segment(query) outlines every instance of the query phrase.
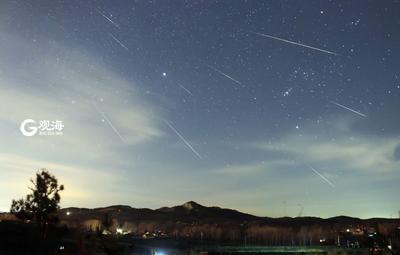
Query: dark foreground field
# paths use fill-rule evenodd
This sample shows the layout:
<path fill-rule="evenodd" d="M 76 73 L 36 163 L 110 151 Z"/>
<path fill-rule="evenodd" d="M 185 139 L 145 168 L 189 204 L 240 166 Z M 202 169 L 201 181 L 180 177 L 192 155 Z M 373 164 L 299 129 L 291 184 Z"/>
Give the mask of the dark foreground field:
<path fill-rule="evenodd" d="M 113 254 L 117 255 L 122 254 L 127 254 L 123 245 L 119 244 L 112 236 L 99 236 L 93 233 L 87 233 L 76 231 L 72 231 L 64 227 L 49 226 L 44 234 L 39 225 L 22 223 L 20 222 L 10 221 L 8 222 L 0 222 L 0 255 L 57 255 L 82 255 Z"/>
<path fill-rule="evenodd" d="M 70 230 L 66 227 L 50 226 L 44 233 L 40 226 L 30 223 L 30 224 L 13 221 L 4 221 L 0 223 L 0 255 L 140 255 L 168 255 L 199 254 L 244 254 L 248 255 L 255 254 L 312 254 L 316 255 L 320 254 L 329 255 L 365 255 L 370 254 L 369 250 L 365 248 L 361 249 L 351 249 L 334 247 L 312 246 L 276 246 L 272 247 L 260 246 L 246 246 L 223 243 L 205 243 L 190 240 L 165 238 L 143 239 L 128 235 L 121 236 L 113 235 L 103 235 L 93 232 L 83 232 L 75 230 Z M 387 255 L 391 253 L 386 252 L 374 253 L 376 254 Z"/>

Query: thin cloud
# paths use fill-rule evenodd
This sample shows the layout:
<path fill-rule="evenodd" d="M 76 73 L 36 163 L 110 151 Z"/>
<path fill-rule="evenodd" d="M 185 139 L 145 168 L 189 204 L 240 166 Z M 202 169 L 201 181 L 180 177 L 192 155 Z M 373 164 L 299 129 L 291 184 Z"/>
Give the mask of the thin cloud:
<path fill-rule="evenodd" d="M 7 49 L 0 60 L 0 69 L 6 70 L 0 78 L 0 124 L 0 132 L 1 148 L 9 154 L 0 154 L 1 179 L 4 180 L 0 186 L 0 193 L 8 202 L 0 205 L 1 210 L 7 209 L 12 198 L 25 194 L 29 180 L 39 168 L 47 168 L 54 173 L 67 188 L 62 203 L 80 205 L 92 206 L 100 201 L 92 201 L 93 193 L 100 192 L 104 203 L 108 203 L 106 198 L 120 185 L 113 177 L 128 169 L 133 169 L 138 164 L 136 158 L 126 157 L 126 154 L 148 145 L 163 134 L 158 121 L 161 117 L 154 106 L 148 102 L 137 92 L 135 83 L 115 73 L 112 69 L 93 58 L 84 56 L 84 52 L 69 49 L 57 44 L 43 54 L 39 54 L 21 38 L 4 33 L 2 40 Z M 65 126 L 62 136 L 44 136 L 24 137 L 19 130 L 20 123 L 27 118 L 38 120 L 61 120 Z M 126 143 L 122 143 L 106 123 L 102 122 L 102 116 L 98 114 L 90 103 L 94 99 L 107 113 L 107 117 L 123 136 Z M 128 200 L 123 194 L 115 194 L 116 200 L 124 201 Z M 19 66 L 19 61 L 10 62 L 5 59 L 19 59 L 24 62 L 24 67 Z M 15 75 L 15 70 L 19 70 L 20 75 Z M 96 175 L 96 186 L 92 181 Z M 58 56 L 69 56 L 64 58 Z"/>
<path fill-rule="evenodd" d="M 323 137 L 318 140 L 313 139 L 316 134 L 308 134 L 304 133 L 301 137 L 293 135 L 289 135 L 274 143 L 259 143 L 255 146 L 263 150 L 278 152 L 290 159 L 294 159 L 300 162 L 305 162 L 316 163 L 329 166 L 334 165 L 342 169 L 362 171 L 365 172 L 383 172 L 392 171 L 396 169 L 400 166 L 400 162 L 394 160 L 393 155 L 395 149 L 400 143 L 399 139 L 378 138 L 366 137 L 361 137 L 351 140 L 346 136 L 338 136 L 333 143 L 330 139 L 324 139 Z"/>

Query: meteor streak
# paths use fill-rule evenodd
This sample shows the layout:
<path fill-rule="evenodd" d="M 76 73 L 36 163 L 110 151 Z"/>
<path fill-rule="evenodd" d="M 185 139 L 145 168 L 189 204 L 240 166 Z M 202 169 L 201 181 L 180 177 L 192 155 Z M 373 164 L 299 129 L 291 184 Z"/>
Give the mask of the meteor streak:
<path fill-rule="evenodd" d="M 335 185 L 320 173 L 315 169 L 311 166 L 309 166 L 310 169 L 321 178 L 326 182 L 333 188 L 335 188 Z"/>
<path fill-rule="evenodd" d="M 102 115 L 103 119 L 107 122 L 116 135 L 120 138 L 123 143 L 125 143 L 125 140 L 122 135 L 121 135 L 117 129 L 107 117 L 104 112 L 99 110 L 96 104 L 92 101 L 92 103 L 97 112 L 101 115 Z"/>
<path fill-rule="evenodd" d="M 121 41 L 116 38 L 113 34 L 109 33 L 112 38 L 122 47 L 127 50 L 129 50 L 128 47 L 125 46 Z"/>
<path fill-rule="evenodd" d="M 225 73 L 209 65 L 208 66 L 208 67 L 214 70 L 214 71 L 219 73 L 229 79 L 240 85 L 242 85 L 242 83 L 232 77 Z"/>
<path fill-rule="evenodd" d="M 201 159 L 202 159 L 201 155 L 197 152 L 189 142 L 178 132 L 179 131 L 175 129 L 168 121 L 164 120 L 164 121 L 169 127 L 182 141 L 183 142 L 184 142 L 186 146 L 190 148 L 190 149 L 195 155 Z"/>
<path fill-rule="evenodd" d="M 329 101 L 330 103 L 335 104 L 335 105 L 347 110 L 348 110 L 363 117 L 367 118 L 367 115 L 364 114 L 350 108 L 338 103 L 333 101 Z"/>
<path fill-rule="evenodd" d="M 106 19 L 116 27 L 119 29 L 120 29 L 120 26 L 112 20 L 99 10 L 96 8 L 96 11 L 102 16 Z"/>
<path fill-rule="evenodd" d="M 193 96 L 192 92 L 190 91 L 182 85 L 179 83 L 177 83 L 178 85 L 179 86 L 189 94 L 192 96 Z"/>
<path fill-rule="evenodd" d="M 297 45 L 303 47 L 318 51 L 326 53 L 333 55 L 338 55 L 337 53 L 329 51 L 322 49 L 307 45 L 296 42 L 291 41 L 281 38 L 265 34 L 256 32 L 249 31 L 249 32 L 260 36 L 267 37 L 271 39 L 272 39 L 284 42 L 291 44 Z"/>

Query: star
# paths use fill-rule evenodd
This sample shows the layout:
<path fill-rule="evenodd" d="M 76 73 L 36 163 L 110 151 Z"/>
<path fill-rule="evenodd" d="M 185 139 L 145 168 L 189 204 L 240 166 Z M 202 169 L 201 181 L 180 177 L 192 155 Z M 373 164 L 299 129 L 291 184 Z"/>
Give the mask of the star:
<path fill-rule="evenodd" d="M 290 88 L 284 92 L 283 91 L 283 95 L 284 97 L 289 96 L 293 88 Z"/>

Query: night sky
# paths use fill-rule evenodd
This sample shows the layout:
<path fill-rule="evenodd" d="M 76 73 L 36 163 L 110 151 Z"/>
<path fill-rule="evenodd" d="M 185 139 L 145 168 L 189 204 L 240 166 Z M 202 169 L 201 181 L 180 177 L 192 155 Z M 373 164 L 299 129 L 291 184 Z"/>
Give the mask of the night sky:
<path fill-rule="evenodd" d="M 61 206 L 97 207 L 118 204 L 154 208 L 176 205 L 191 200 L 204 204 L 231 208 L 258 215 L 273 217 L 307 215 L 326 217 L 341 215 L 361 217 L 397 217 L 399 208 L 400 173 L 400 1 L 169 1 L 165 0 L 151 1 L 15 1 L 1 0 L 0 8 L 0 210 L 8 211 L 12 199 L 21 197 L 28 192 L 29 180 L 39 168 L 47 168 L 67 187 L 62 196 Z M 64 123 L 63 135 L 53 136 L 37 135 L 27 138 L 18 129 L 24 119 L 43 120 L 60 120 Z"/>

